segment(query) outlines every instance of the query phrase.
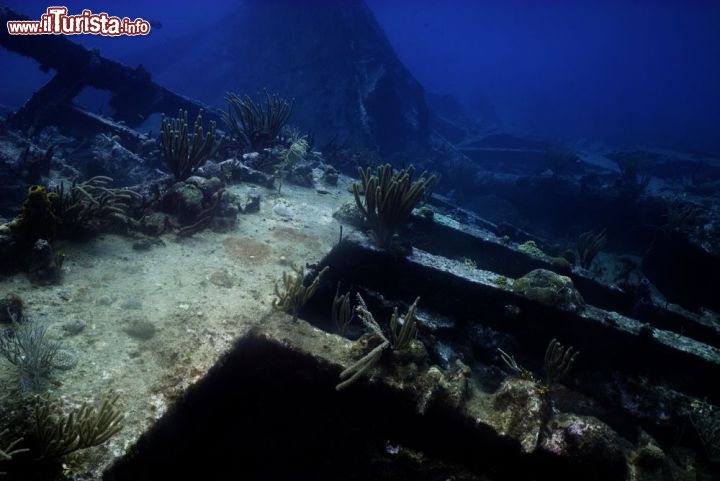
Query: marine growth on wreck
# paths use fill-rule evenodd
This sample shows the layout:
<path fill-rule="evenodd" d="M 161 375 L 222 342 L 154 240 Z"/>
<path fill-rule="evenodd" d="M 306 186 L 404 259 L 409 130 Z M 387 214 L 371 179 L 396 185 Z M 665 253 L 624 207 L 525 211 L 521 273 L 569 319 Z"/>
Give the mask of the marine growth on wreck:
<path fill-rule="evenodd" d="M 19 1 L 1 7 L 0 173 L 0 478 L 9 480 L 276 479 L 385 479 L 674 481 L 720 477 L 720 281 L 720 161 L 717 79 L 717 5 L 548 5 L 496 2 L 474 5 L 338 0 L 319 2 L 272 1 L 219 5 L 210 13 L 191 5 L 106 6 L 106 22 L 91 1 L 83 11 Z M 687 56 L 667 47 L 671 41 L 697 47 Z M 667 39 L 645 34 L 648 23 L 667 33 Z M 46 29 L 46 34 L 17 34 L 22 29 Z M 682 105 L 668 93 L 683 92 Z M 657 75 L 668 63 L 674 72 Z"/>

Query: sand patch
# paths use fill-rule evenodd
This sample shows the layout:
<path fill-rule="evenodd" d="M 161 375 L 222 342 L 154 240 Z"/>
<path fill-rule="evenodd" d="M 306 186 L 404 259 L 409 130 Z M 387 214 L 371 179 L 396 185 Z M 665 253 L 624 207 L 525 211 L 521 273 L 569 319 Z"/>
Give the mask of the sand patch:
<path fill-rule="evenodd" d="M 228 237 L 222 241 L 227 256 L 237 263 L 245 264 L 249 263 L 257 265 L 265 263 L 272 253 L 272 247 L 266 243 L 247 237 Z"/>
<path fill-rule="evenodd" d="M 280 226 L 272 230 L 272 235 L 277 239 L 295 244 L 300 244 L 314 250 L 321 248 L 321 244 L 317 238 L 295 228 Z"/>

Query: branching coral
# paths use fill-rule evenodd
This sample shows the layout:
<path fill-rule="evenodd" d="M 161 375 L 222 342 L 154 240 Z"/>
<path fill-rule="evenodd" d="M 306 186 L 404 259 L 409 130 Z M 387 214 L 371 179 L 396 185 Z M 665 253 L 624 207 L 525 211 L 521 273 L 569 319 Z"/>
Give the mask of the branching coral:
<path fill-rule="evenodd" d="M 28 451 L 28 449 L 22 448 L 15 448 L 19 443 L 23 441 L 22 437 L 11 442 L 4 448 L 0 448 L 0 461 L 6 461 L 11 460 L 13 456 Z M 0 437 L 5 436 L 9 430 L 4 430 L 0 433 Z M 0 476 L 6 474 L 5 472 L 0 472 Z"/>
<path fill-rule="evenodd" d="M 134 222 L 129 213 L 132 200 L 141 199 L 141 195 L 131 190 L 107 188 L 107 185 L 112 182 L 111 178 L 103 176 L 95 176 L 82 183 L 74 183 L 67 192 L 63 183 L 53 191 L 53 209 L 62 231 L 66 235 L 71 235 L 80 232 L 99 232 L 107 229 L 115 223 L 126 227 Z"/>
<path fill-rule="evenodd" d="M 338 283 L 331 310 L 331 319 L 339 335 L 345 336 L 347 332 L 349 324 L 352 319 L 352 309 L 349 291 L 344 294 L 340 294 L 340 284 Z"/>
<path fill-rule="evenodd" d="M 666 204 L 665 208 L 666 210 L 665 216 L 666 222 L 660 227 L 660 231 L 667 234 L 671 232 L 687 229 L 691 226 L 698 223 L 701 212 L 699 207 L 681 199 L 674 199 Z"/>
<path fill-rule="evenodd" d="M 651 181 L 651 176 L 639 173 L 646 165 L 653 161 L 655 156 L 651 152 L 641 151 L 633 151 L 629 152 L 622 152 L 609 154 L 608 157 L 618 165 L 620 176 L 618 184 L 621 193 L 625 196 L 631 199 L 637 199 L 645 190 Z"/>
<path fill-rule="evenodd" d="M 370 311 L 361 295 L 357 293 L 357 301 L 356 312 L 365 326 L 371 331 L 371 335 L 378 340 L 379 344 L 357 361 L 340 373 L 341 382 L 336 386 L 336 390 L 342 390 L 352 384 L 377 363 L 386 349 L 390 348 L 395 351 L 401 351 L 409 348 L 411 342 L 417 335 L 416 319 L 415 315 L 419 296 L 411 306 L 403 319 L 402 325 L 400 326 L 397 308 L 394 309 L 390 322 L 390 339 L 388 339 Z"/>
<path fill-rule="evenodd" d="M 18 373 L 23 390 L 35 392 L 39 391 L 47 385 L 55 368 L 68 369 L 74 365 L 74 358 L 66 351 L 61 350 L 59 342 L 48 339 L 46 325 L 22 319 L 14 320 L 15 330 L 4 330 L 0 336 L 0 354 L 15 367 Z"/>
<path fill-rule="evenodd" d="M 122 429 L 123 414 L 116 406 L 118 396 L 105 397 L 97 408 L 86 403 L 64 415 L 54 412 L 53 406 L 48 403 L 39 403 L 35 408 L 34 416 L 36 435 L 43 445 L 41 457 L 48 458 L 60 457 L 77 450 L 99 445 L 103 443 Z"/>
<path fill-rule="evenodd" d="M 86 232 L 100 232 L 114 225 L 120 225 L 126 227 L 134 222 L 129 215 L 132 200 L 141 199 L 141 195 L 131 190 L 109 188 L 108 185 L 113 179 L 103 176 L 97 176 L 81 183 L 74 183 L 67 191 L 63 183 L 48 191 L 44 186 L 36 185 L 29 187 L 26 199 L 23 204 L 21 214 L 8 225 L 24 246 L 33 246 L 37 240 L 42 239 L 51 242 L 57 237 L 70 236 Z"/>
<path fill-rule="evenodd" d="M 549 343 L 546 349 L 544 361 L 544 365 L 548 384 L 561 382 L 569 373 L 573 366 L 580 352 L 571 346 L 565 347 L 553 338 Z"/>
<path fill-rule="evenodd" d="M 589 269 L 598 253 L 604 248 L 607 243 L 606 229 L 603 229 L 598 232 L 590 231 L 580 234 L 577 240 L 577 245 L 576 245 L 580 266 L 585 269 Z"/>
<path fill-rule="evenodd" d="M 356 183 L 352 186 L 356 204 L 369 226 L 378 245 L 384 248 L 389 246 L 392 237 L 400 226 L 407 220 L 413 209 L 435 182 L 435 175 L 425 178 L 424 172 L 417 181 L 412 182 L 415 167 L 411 166 L 393 173 L 392 167 L 388 164 L 377 167 L 375 175 L 369 167 L 367 170 L 357 169 L 361 179 L 361 184 Z M 361 191 L 365 194 L 364 202 L 360 199 Z"/>
<path fill-rule="evenodd" d="M 170 118 L 163 115 L 162 120 L 160 141 L 165 159 L 176 181 L 181 181 L 187 179 L 195 169 L 204 163 L 216 151 L 215 134 L 216 126 L 215 122 L 211 120 L 209 131 L 205 134 L 202 125 L 202 109 L 198 114 L 193 127 L 192 138 L 188 132 L 188 125 L 187 112 L 180 109 L 178 118 Z"/>
<path fill-rule="evenodd" d="M 357 298 L 358 303 L 356 310 L 363 324 L 370 330 L 372 335 L 381 342 L 357 361 L 340 373 L 340 378 L 341 382 L 336 386 L 336 390 L 340 391 L 352 384 L 378 362 L 382 354 L 391 344 L 372 314 L 368 309 L 364 300 L 358 293 Z"/>
<path fill-rule="evenodd" d="M 498 347 L 497 350 L 499 353 L 502 360 L 509 369 L 516 375 L 521 379 L 538 383 L 538 382 L 533 373 L 518 363 L 514 357 L 510 354 Z"/>
<path fill-rule="evenodd" d="M 228 112 L 224 114 L 224 120 L 231 135 L 243 145 L 255 150 L 270 146 L 278 136 L 292 113 L 293 102 L 281 98 L 276 94 L 272 95 L 265 91 L 265 105 L 255 102 L 248 96 L 241 97 L 234 93 L 230 92 L 225 96 L 228 104 Z"/>
<path fill-rule="evenodd" d="M 536 384 L 541 394 L 549 392 L 551 384 L 560 382 L 568 375 L 574 364 L 579 352 L 571 346 L 565 347 L 555 339 L 552 339 L 547 346 L 544 359 L 544 367 L 546 375 L 546 385 L 537 379 L 531 371 L 519 364 L 513 356 L 500 348 L 497 349 L 503 362 L 515 375 L 521 379 L 532 382 Z"/>
<path fill-rule="evenodd" d="M 390 322 L 391 346 L 393 350 L 400 351 L 408 348 L 412 340 L 416 338 L 417 334 L 417 320 L 416 316 L 417 304 L 420 298 L 418 297 L 410 307 L 403 319 L 403 323 L 399 327 L 399 320 L 397 307 L 394 308 Z"/>
<path fill-rule="evenodd" d="M 314 294 L 319 286 L 320 280 L 323 274 L 330 268 L 327 266 L 319 272 L 308 286 L 304 286 L 304 267 L 294 268 L 295 277 L 283 272 L 282 280 L 283 288 L 282 293 L 277 283 L 275 285 L 275 292 L 276 298 L 273 304 L 274 308 L 282 311 L 293 316 L 293 320 L 296 321 L 299 311 Z"/>

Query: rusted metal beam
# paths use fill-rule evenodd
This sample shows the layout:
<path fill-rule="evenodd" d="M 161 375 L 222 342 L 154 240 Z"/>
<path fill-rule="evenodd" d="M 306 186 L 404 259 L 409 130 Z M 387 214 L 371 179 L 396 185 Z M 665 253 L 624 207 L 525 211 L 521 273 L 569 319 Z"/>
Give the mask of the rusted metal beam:
<path fill-rule="evenodd" d="M 134 127 L 140 124 L 150 115 L 159 112 L 175 115 L 179 109 L 188 110 L 193 116 L 201 109 L 205 110 L 204 119 L 219 121 L 219 115 L 201 103 L 178 94 L 152 81 L 150 73 L 141 66 L 134 68 L 103 57 L 98 50 L 88 49 L 61 36 L 53 35 L 10 35 L 6 29 L 0 29 L 0 45 L 8 50 L 36 60 L 44 70 L 54 69 L 57 73 L 54 78 L 34 94 L 32 98 L 17 112 L 8 118 L 10 126 L 24 130 L 41 127 L 56 119 L 65 110 L 72 107 L 72 100 L 87 86 L 112 92 L 110 104 L 113 109 L 113 119 Z M 0 24 L 15 20 L 30 20 L 28 16 L 21 15 L 6 7 L 0 6 Z"/>

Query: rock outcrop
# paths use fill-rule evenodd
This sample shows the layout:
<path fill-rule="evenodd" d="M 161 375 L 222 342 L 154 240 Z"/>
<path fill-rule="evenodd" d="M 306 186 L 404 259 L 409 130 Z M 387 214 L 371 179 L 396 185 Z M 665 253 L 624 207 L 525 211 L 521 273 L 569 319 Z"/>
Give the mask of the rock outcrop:
<path fill-rule="evenodd" d="M 163 46 L 162 52 L 150 51 L 133 57 L 133 61 L 147 66 L 157 81 L 187 95 L 224 108 L 224 95 L 229 91 L 253 96 L 265 89 L 296 101 L 290 122 L 313 134 L 318 145 L 331 140 L 365 148 L 378 148 L 383 154 L 401 151 L 424 144 L 428 135 L 428 113 L 424 90 L 401 63 L 367 5 L 363 1 L 351 0 L 298 2 L 293 0 L 247 1 L 221 22 Z"/>

